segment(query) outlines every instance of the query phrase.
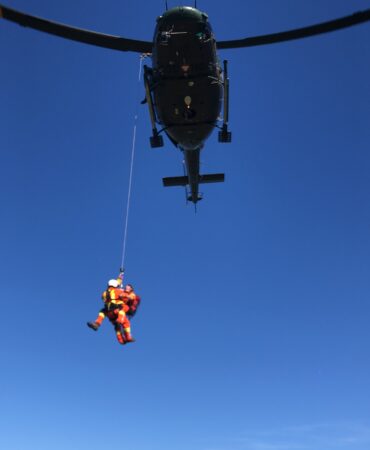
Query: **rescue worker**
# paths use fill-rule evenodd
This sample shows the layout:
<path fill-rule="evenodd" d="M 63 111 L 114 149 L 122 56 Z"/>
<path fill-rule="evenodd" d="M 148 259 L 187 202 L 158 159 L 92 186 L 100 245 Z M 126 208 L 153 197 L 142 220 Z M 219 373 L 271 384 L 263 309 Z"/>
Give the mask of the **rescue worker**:
<path fill-rule="evenodd" d="M 105 307 L 101 309 L 97 318 L 94 322 L 88 322 L 87 326 L 96 331 L 97 331 L 101 325 L 105 317 L 108 317 L 116 332 L 117 339 L 122 346 L 127 343 L 136 341 L 132 338 L 130 322 L 126 314 L 130 309 L 126 302 L 128 297 L 120 286 L 120 282 L 116 279 L 109 280 L 107 289 L 103 292 L 102 297 L 105 304 Z M 119 280 L 122 279 L 120 274 Z"/>
<path fill-rule="evenodd" d="M 135 315 L 140 304 L 141 300 L 141 298 L 136 294 L 132 285 L 130 284 L 125 285 L 124 294 L 127 297 L 126 304 L 128 307 L 127 315 L 131 318 Z"/>

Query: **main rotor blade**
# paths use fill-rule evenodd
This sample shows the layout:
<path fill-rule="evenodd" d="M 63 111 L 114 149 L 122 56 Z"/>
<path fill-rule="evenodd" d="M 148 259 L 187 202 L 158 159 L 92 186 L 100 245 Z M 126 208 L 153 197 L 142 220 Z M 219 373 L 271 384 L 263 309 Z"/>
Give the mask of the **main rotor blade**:
<path fill-rule="evenodd" d="M 72 40 L 120 51 L 130 51 L 142 53 L 151 53 L 152 49 L 152 42 L 128 39 L 117 36 L 103 34 L 87 30 L 81 29 L 50 21 L 9 8 L 0 5 L 0 17 L 10 21 L 18 23 L 20 25 Z"/>
<path fill-rule="evenodd" d="M 282 32 L 264 35 L 256 36 L 238 40 L 222 41 L 217 42 L 217 48 L 220 49 L 247 47 L 276 43 L 303 38 L 334 31 L 344 28 L 353 26 L 370 20 L 370 9 L 367 9 L 338 19 L 309 26 Z"/>

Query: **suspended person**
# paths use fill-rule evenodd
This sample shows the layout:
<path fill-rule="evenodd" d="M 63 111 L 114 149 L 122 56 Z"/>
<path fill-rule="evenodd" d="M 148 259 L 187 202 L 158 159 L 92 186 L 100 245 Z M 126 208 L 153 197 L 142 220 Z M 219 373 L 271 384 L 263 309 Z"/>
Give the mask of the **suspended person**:
<path fill-rule="evenodd" d="M 135 315 L 140 304 L 141 300 L 140 296 L 138 296 L 134 290 L 133 285 L 131 284 L 127 284 L 124 289 L 125 303 L 128 306 L 127 315 L 131 318 Z M 121 268 L 120 273 L 117 279 L 119 283 L 120 287 L 124 288 L 123 287 L 123 280 L 124 270 L 125 269 Z"/>
<path fill-rule="evenodd" d="M 120 286 L 120 282 L 117 280 L 122 280 L 123 275 L 120 274 L 119 278 L 109 280 L 107 288 L 102 294 L 102 298 L 105 304 L 104 308 L 101 309 L 96 320 L 93 322 L 88 322 L 87 325 L 93 330 L 97 331 L 106 317 L 110 320 L 115 329 L 118 342 L 123 345 L 135 341 L 131 334 L 131 325 L 126 313 L 128 312 L 130 308 L 126 303 L 128 298 L 124 291 Z"/>
<path fill-rule="evenodd" d="M 127 315 L 131 318 L 135 315 L 140 304 L 141 300 L 140 296 L 138 296 L 135 292 L 133 287 L 131 284 L 127 284 L 124 289 L 124 294 L 127 298 L 126 300 L 126 304 L 128 307 Z"/>

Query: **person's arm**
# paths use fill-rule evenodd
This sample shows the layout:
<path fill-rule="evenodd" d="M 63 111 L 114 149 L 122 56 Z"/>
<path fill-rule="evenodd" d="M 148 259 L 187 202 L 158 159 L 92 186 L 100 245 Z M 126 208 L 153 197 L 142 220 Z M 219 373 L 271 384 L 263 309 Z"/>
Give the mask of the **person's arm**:
<path fill-rule="evenodd" d="M 123 286 L 124 270 L 124 268 L 120 268 L 120 272 L 117 278 L 117 281 L 122 288 Z"/>

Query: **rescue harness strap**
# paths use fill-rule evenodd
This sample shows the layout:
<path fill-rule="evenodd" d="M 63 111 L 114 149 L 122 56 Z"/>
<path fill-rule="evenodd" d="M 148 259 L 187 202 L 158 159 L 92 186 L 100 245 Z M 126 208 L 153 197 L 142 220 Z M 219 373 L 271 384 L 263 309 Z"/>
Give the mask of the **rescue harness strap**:
<path fill-rule="evenodd" d="M 121 264 L 120 268 L 123 268 L 125 259 L 126 247 L 128 228 L 129 210 L 130 206 L 131 194 L 132 183 L 133 167 L 135 151 L 136 143 L 136 135 L 138 116 L 138 94 L 136 101 L 137 106 L 134 118 L 133 136 L 132 143 L 131 157 L 129 178 L 127 202 L 125 223 L 124 232 L 122 253 Z M 139 85 L 141 81 L 141 76 L 143 60 L 147 55 L 145 54 L 140 55 L 139 69 L 138 80 Z M 139 90 L 137 88 L 137 93 Z"/>

